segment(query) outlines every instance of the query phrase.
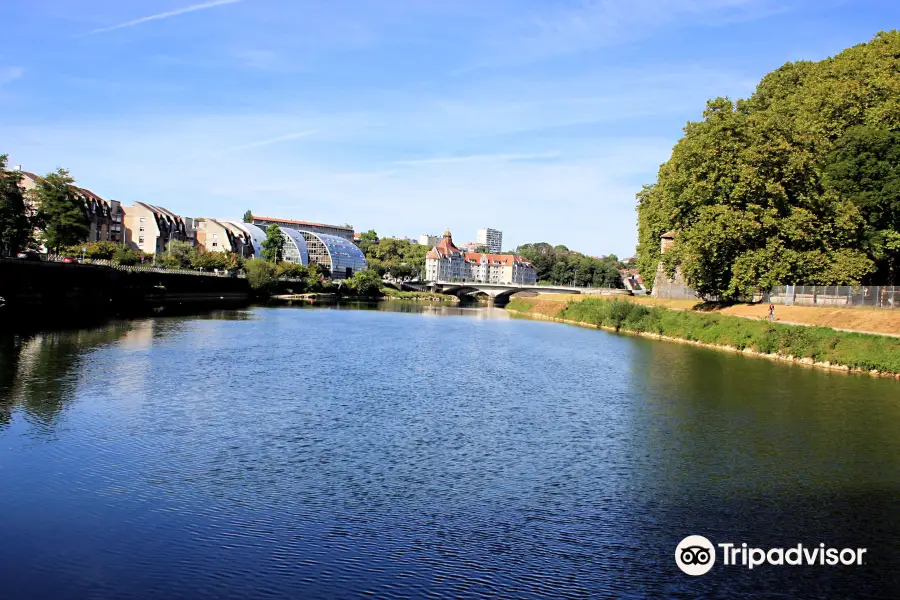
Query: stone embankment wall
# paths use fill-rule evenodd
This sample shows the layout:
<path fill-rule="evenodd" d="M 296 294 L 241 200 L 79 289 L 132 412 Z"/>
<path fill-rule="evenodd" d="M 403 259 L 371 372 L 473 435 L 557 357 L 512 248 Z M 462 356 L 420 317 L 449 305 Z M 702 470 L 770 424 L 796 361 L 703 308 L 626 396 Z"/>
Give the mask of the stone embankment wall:
<path fill-rule="evenodd" d="M 76 322 L 84 319 L 134 315 L 153 310 L 157 307 L 182 306 L 213 307 L 246 304 L 252 295 L 246 279 L 212 276 L 195 276 L 163 272 L 122 270 L 103 266 L 0 259 L 0 326 L 20 324 L 27 322 Z"/>

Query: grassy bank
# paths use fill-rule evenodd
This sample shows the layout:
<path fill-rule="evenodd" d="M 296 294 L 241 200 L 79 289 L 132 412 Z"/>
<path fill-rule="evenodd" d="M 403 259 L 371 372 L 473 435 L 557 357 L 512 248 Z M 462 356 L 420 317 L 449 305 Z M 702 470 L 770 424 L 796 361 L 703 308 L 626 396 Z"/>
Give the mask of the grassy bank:
<path fill-rule="evenodd" d="M 510 310 L 526 314 L 540 315 L 640 334 L 650 334 L 674 338 L 710 345 L 798 359 L 832 366 L 839 365 L 850 369 L 895 374 L 900 374 L 900 339 L 874 335 L 839 332 L 829 328 L 786 325 L 723 315 L 691 311 L 679 311 L 656 306 L 647 306 L 619 299 L 612 300 L 590 299 L 557 304 L 558 310 L 548 310 L 548 304 L 526 299 L 513 299 L 506 308 Z"/>
<path fill-rule="evenodd" d="M 460 302 L 458 298 L 451 295 L 427 292 L 405 291 L 400 291 L 390 287 L 385 286 L 380 289 L 382 294 L 386 299 L 409 300 L 450 303 L 455 303 Z"/>

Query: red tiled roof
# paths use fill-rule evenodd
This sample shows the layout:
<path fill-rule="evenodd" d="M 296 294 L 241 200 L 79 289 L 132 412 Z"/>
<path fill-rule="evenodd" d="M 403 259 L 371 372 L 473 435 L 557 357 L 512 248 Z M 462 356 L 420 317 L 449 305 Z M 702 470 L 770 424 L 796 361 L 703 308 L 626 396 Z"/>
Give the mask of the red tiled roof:
<path fill-rule="evenodd" d="M 311 222 L 307 222 L 288 219 L 274 218 L 270 217 L 253 215 L 253 220 L 262 220 L 274 222 L 279 222 L 310 226 L 326 227 L 345 230 L 352 231 L 352 227 L 348 227 L 333 225 Z"/>
<path fill-rule="evenodd" d="M 664 233 L 661 237 L 661 238 L 666 239 L 674 239 L 677 233 L 677 231 L 675 230 L 671 230 L 671 231 Z"/>
<path fill-rule="evenodd" d="M 452 237 L 449 230 L 444 232 L 444 235 L 441 241 L 435 248 L 440 255 L 446 257 L 457 255 L 457 256 L 462 254 L 460 250 L 453 244 Z"/>

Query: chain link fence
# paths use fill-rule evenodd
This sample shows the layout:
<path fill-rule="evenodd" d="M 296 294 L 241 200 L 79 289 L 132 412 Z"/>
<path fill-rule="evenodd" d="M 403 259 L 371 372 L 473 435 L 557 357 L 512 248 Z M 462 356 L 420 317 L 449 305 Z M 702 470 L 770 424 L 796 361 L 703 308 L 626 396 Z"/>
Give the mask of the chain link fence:
<path fill-rule="evenodd" d="M 827 306 L 883 308 L 888 309 L 900 308 L 900 286 L 777 286 L 768 293 L 762 295 L 762 301 L 773 304 Z"/>

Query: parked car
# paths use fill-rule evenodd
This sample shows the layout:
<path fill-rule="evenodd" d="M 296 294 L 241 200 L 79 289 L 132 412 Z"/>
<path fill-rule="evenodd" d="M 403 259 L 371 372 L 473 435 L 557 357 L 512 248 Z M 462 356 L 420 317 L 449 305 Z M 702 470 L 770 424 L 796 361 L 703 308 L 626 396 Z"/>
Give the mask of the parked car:
<path fill-rule="evenodd" d="M 40 254 L 38 252 L 30 251 L 21 251 L 16 256 L 17 259 L 29 261 L 42 261 Z"/>
<path fill-rule="evenodd" d="M 76 264 L 77 262 L 75 258 L 68 256 L 66 256 L 61 258 L 60 262 L 68 264 Z"/>

